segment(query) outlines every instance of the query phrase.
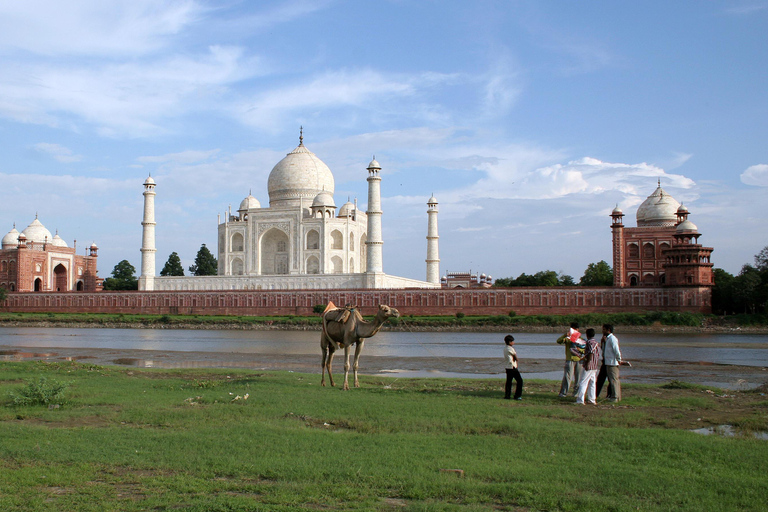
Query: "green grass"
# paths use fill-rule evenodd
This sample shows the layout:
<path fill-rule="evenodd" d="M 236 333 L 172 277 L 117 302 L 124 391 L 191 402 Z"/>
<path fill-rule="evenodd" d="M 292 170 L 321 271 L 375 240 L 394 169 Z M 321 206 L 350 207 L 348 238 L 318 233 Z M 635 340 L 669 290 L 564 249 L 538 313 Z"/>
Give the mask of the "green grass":
<path fill-rule="evenodd" d="M 556 397 L 557 384 L 545 381 L 527 382 L 523 402 L 501 400 L 501 380 L 409 379 L 361 377 L 362 387 L 348 392 L 319 386 L 319 376 L 284 372 L 255 373 L 238 370 L 131 370 L 74 363 L 0 363 L 0 510 L 414 510 L 477 511 L 506 510 L 761 510 L 768 492 L 765 476 L 768 444 L 747 435 L 730 439 L 689 433 L 690 428 L 723 424 L 742 425 L 749 430 L 768 430 L 768 410 L 759 391 L 730 394 L 698 387 L 625 385 L 621 406 L 576 407 Z M 69 384 L 66 403 L 56 410 L 41 406 L 14 406 L 9 396 L 40 376 Z M 463 479 L 440 469 L 463 469 Z"/>

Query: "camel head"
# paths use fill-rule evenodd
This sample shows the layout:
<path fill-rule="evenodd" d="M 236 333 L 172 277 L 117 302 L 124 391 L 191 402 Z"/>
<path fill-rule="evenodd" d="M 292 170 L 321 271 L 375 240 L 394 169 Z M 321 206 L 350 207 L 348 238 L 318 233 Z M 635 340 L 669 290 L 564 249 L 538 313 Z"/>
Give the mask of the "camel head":
<path fill-rule="evenodd" d="M 380 317 L 386 320 L 392 317 L 397 318 L 401 315 L 398 310 L 392 307 L 385 305 L 380 305 L 379 310 L 376 317 Z"/>

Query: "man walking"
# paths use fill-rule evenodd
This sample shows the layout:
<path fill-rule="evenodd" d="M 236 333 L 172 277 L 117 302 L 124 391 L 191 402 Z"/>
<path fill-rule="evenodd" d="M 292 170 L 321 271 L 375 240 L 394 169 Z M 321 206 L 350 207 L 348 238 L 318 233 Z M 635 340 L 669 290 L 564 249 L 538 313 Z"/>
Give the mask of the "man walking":
<path fill-rule="evenodd" d="M 506 364 L 505 371 L 506 371 L 505 394 L 504 399 L 511 399 L 511 390 L 512 380 L 516 380 L 516 387 L 514 397 L 515 400 L 521 400 L 523 389 L 523 380 L 518 369 L 518 361 L 514 347 L 514 338 L 511 334 L 504 337 L 505 344 L 504 355 Z"/>
<path fill-rule="evenodd" d="M 576 404 L 584 404 L 585 396 L 588 404 L 596 405 L 596 399 L 595 388 L 597 371 L 601 362 L 601 352 L 600 347 L 595 338 L 595 330 L 590 328 L 586 330 L 587 340 L 584 359 L 582 360 L 583 370 L 582 377 L 578 388 Z"/>
<path fill-rule="evenodd" d="M 619 341 L 613 333 L 614 327 L 610 324 L 604 324 L 602 327 L 603 339 L 605 342 L 604 357 L 604 361 L 607 377 L 610 385 L 608 398 L 609 402 L 617 402 L 621 400 L 621 390 L 619 376 L 619 367 L 622 359 L 619 345 Z"/>

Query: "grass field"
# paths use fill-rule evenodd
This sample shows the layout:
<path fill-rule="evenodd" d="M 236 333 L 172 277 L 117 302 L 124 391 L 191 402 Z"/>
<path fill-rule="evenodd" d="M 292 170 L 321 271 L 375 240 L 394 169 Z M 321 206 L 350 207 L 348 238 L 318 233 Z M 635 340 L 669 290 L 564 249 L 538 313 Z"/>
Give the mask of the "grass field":
<path fill-rule="evenodd" d="M 578 406 L 556 397 L 557 382 L 528 381 L 522 402 L 502 400 L 501 380 L 409 379 L 361 377 L 361 388 L 348 391 L 319 387 L 319 375 L 278 372 L 258 373 L 218 370 L 142 370 L 74 363 L 0 363 L 0 510 L 201 510 L 441 510 L 452 511 L 531 510 L 714 510 L 765 510 L 768 493 L 768 442 L 751 434 L 768 431 L 768 400 L 765 389 L 743 392 L 726 392 L 673 382 L 664 386 L 624 385 L 621 405 Z M 64 386 L 64 399 L 42 394 L 41 405 L 13 405 L 25 387 L 45 388 L 57 383 Z M 691 429 L 724 424 L 734 425 L 742 434 L 729 438 L 691 433 Z"/>

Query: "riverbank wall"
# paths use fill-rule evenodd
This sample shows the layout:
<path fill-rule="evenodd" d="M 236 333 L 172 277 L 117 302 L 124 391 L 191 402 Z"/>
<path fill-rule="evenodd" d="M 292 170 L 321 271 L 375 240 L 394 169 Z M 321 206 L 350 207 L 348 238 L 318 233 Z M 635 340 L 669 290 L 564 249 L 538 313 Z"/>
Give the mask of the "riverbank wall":
<path fill-rule="evenodd" d="M 402 315 L 507 315 L 512 311 L 521 315 L 551 315 L 664 311 L 711 314 L 711 289 L 707 287 L 665 288 L 612 288 L 559 287 L 549 288 L 432 289 L 362 290 L 242 290 L 164 292 L 158 291 L 9 293 L 0 310 L 8 312 L 90 313 L 135 314 L 274 316 L 290 315 L 303 316 L 313 315 L 313 307 L 332 301 L 337 305 L 356 305 L 365 314 L 374 314 L 381 303 L 397 308 Z"/>

